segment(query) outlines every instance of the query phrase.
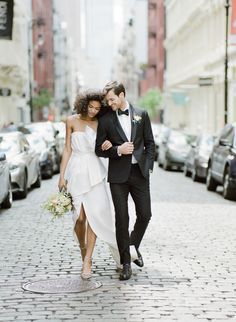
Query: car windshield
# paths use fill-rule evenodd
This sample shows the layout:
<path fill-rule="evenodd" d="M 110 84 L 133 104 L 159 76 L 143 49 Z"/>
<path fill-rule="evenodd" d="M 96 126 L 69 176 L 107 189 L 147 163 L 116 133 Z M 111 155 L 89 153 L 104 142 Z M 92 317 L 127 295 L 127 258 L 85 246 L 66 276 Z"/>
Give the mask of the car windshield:
<path fill-rule="evenodd" d="M 54 139 L 54 131 L 51 125 L 47 123 L 41 122 L 43 123 L 33 123 L 26 126 L 25 126 L 31 133 L 35 133 L 37 132 L 42 134 L 43 138 L 47 141 L 53 141 Z"/>
<path fill-rule="evenodd" d="M 0 152 L 5 153 L 6 155 L 18 153 L 20 152 L 20 147 L 19 142 L 16 137 L 8 136 L 0 136 Z"/>
<path fill-rule="evenodd" d="M 184 134 L 178 133 L 171 133 L 169 140 L 170 145 L 171 144 L 178 145 L 180 146 L 187 145 L 187 140 L 186 136 L 182 135 Z"/>
<path fill-rule="evenodd" d="M 205 149 L 203 148 L 207 149 L 212 147 L 214 143 L 214 138 L 211 136 L 205 136 L 207 137 L 203 137 L 200 142 L 200 143 L 201 148 Z"/>
<path fill-rule="evenodd" d="M 31 135 L 28 135 L 26 136 L 29 143 L 31 147 L 37 151 L 37 152 L 41 152 L 47 148 L 46 142 L 45 142 L 43 138 L 39 138 L 35 136 Z"/>
<path fill-rule="evenodd" d="M 45 132 L 50 133 L 50 135 L 54 135 L 54 133 L 53 128 L 47 123 L 43 123 L 43 122 L 41 123 L 33 123 L 26 126 L 26 128 L 30 130 L 32 133 L 35 132 L 42 132 L 46 133 Z"/>

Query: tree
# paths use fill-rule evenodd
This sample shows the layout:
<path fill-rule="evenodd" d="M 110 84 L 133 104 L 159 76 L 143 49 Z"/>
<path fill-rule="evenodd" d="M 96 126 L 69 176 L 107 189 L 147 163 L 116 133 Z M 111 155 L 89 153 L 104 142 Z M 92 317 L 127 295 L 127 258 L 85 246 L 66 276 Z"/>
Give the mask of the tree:
<path fill-rule="evenodd" d="M 139 106 L 140 106 L 147 110 L 150 117 L 150 118 L 154 118 L 157 114 L 157 112 L 160 108 L 160 106 L 162 99 L 161 93 L 159 89 L 157 88 L 150 88 L 139 100 Z"/>
<path fill-rule="evenodd" d="M 42 109 L 45 106 L 49 106 L 52 101 L 52 96 L 48 89 L 46 88 L 42 88 L 44 89 L 41 89 L 38 95 L 34 97 L 33 98 L 33 107 L 38 109 Z"/>

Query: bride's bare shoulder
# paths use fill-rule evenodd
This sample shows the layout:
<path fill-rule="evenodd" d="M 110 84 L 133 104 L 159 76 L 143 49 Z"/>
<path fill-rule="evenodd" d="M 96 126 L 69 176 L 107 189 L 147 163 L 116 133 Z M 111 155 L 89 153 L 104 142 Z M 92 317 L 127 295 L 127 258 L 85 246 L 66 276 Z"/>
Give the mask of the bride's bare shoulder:
<path fill-rule="evenodd" d="M 71 115 L 67 117 L 67 123 L 72 124 L 75 122 L 79 121 L 79 118 L 77 114 L 73 114 L 75 115 Z"/>

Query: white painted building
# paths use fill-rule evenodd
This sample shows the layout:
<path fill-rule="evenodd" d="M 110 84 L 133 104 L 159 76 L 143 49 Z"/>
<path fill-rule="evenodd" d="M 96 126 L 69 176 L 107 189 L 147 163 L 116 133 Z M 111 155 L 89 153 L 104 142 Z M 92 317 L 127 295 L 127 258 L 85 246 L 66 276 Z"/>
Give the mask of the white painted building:
<path fill-rule="evenodd" d="M 114 0 L 80 0 L 81 8 L 80 6 L 81 22 L 81 50 L 79 58 L 79 71 L 81 79 L 81 86 L 87 88 L 103 88 L 105 84 L 111 77 L 111 70 L 113 62 L 115 44 L 113 7 L 114 5 Z"/>
<path fill-rule="evenodd" d="M 120 16 L 117 19 L 117 25 L 119 29 L 117 28 L 117 53 L 115 57 L 112 78 L 120 81 L 125 85 L 127 92 L 127 98 L 131 101 L 135 103 L 138 98 L 139 86 L 140 66 L 147 63 L 147 34 L 148 30 L 147 15 L 147 1 L 133 0 L 128 1 L 122 0 L 118 0 L 115 2 L 116 14 Z M 119 7 L 118 13 L 116 12 Z"/>
<path fill-rule="evenodd" d="M 74 102 L 76 94 L 76 78 L 75 51 L 74 44 L 73 40 L 70 35 L 70 30 L 68 29 L 68 25 L 63 16 L 63 11 L 67 6 L 60 6 L 61 2 L 60 3 L 55 0 L 54 1 L 53 29 L 54 31 L 54 101 L 57 112 L 56 119 L 59 120 L 63 115 L 67 115 L 73 107 Z"/>
<path fill-rule="evenodd" d="M 164 115 L 165 123 L 175 127 L 185 127 L 191 131 L 196 133 L 203 130 L 214 132 L 218 132 L 224 125 L 224 66 L 225 44 L 225 22 L 226 13 L 224 0 L 180 0 L 165 0 L 166 12 L 166 39 L 165 43 L 166 53 L 165 96 L 165 113 Z M 229 45 L 229 93 L 228 122 L 236 121 L 236 48 Z M 198 85 L 203 81 L 207 81 L 209 86 L 202 86 Z"/>
<path fill-rule="evenodd" d="M 80 18 L 80 0 L 70 0 L 69 6 L 67 1 L 61 0 L 54 0 L 54 6 L 56 10 L 54 18 L 54 25 L 57 35 L 55 35 L 55 41 L 54 43 L 56 52 L 59 52 L 59 56 L 56 57 L 57 61 L 57 65 L 55 71 L 56 75 L 60 76 L 60 70 L 63 63 L 63 69 L 67 76 L 63 81 L 62 77 L 56 78 L 57 84 L 56 93 L 55 93 L 57 101 L 63 99 L 61 95 L 66 87 L 67 92 L 70 106 L 73 108 L 75 97 L 77 92 L 80 48 L 81 39 L 80 34 L 80 27 L 81 23 Z M 63 45 L 65 40 L 66 46 Z"/>
<path fill-rule="evenodd" d="M 12 40 L 0 39 L 0 88 L 6 88 L 11 90 L 11 96 L 0 96 L 0 128 L 5 124 L 12 122 L 16 124 L 23 122 L 29 122 L 30 118 L 30 109 L 28 104 L 29 100 L 29 61 L 28 57 L 29 53 L 28 51 L 29 45 L 28 38 L 30 30 L 29 29 L 29 22 L 31 18 L 31 11 L 30 0 L 14 0 L 14 10 L 13 27 Z"/>
<path fill-rule="evenodd" d="M 76 61 L 78 80 L 80 88 L 102 88 L 110 80 L 118 76 L 114 72 L 116 68 L 117 56 L 118 50 L 124 42 L 123 35 L 128 21 L 132 16 L 135 21 L 133 30 L 135 38 L 134 47 L 134 54 L 136 66 L 145 63 L 147 59 L 147 2 L 143 0 L 70 0 L 70 6 L 63 0 L 53 0 L 61 7 L 60 11 L 68 25 L 68 30 L 70 35 L 73 40 L 76 56 Z"/>

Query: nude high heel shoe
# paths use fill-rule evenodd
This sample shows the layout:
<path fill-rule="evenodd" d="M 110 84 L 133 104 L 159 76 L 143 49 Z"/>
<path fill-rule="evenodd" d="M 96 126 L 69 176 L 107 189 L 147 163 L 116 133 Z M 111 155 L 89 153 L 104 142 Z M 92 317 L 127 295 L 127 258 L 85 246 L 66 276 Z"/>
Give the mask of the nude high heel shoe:
<path fill-rule="evenodd" d="M 81 276 L 82 279 L 87 280 L 91 278 L 92 274 L 92 259 L 88 257 L 85 256 L 82 269 Z M 89 266 L 91 267 L 88 267 Z"/>

